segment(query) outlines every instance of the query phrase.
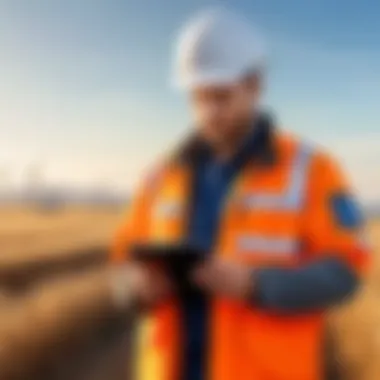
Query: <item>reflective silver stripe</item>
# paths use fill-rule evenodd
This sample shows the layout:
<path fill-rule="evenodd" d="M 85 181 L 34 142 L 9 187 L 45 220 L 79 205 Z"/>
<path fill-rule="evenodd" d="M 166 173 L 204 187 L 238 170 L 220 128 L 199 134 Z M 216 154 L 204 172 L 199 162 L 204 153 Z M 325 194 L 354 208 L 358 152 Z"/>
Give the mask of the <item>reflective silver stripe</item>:
<path fill-rule="evenodd" d="M 156 206 L 154 211 L 156 216 L 161 217 L 173 217 L 177 216 L 181 213 L 182 209 L 182 205 L 180 202 L 176 201 L 165 201 L 163 202 L 159 202 Z"/>
<path fill-rule="evenodd" d="M 288 186 L 284 194 L 269 194 L 261 193 L 251 194 L 244 199 L 244 205 L 249 208 L 272 209 L 281 209 L 294 210 L 299 209 L 302 205 L 304 200 L 305 188 L 309 171 L 310 163 L 313 151 L 310 146 L 302 143 L 299 148 L 290 171 Z"/>
<path fill-rule="evenodd" d="M 313 152 L 311 147 L 305 144 L 302 144 L 299 149 L 298 153 L 293 164 L 290 182 L 288 190 L 286 197 L 285 207 L 292 209 L 297 209 L 301 207 L 303 203 L 305 194 L 305 190 L 312 154 Z"/>
<path fill-rule="evenodd" d="M 238 250 L 242 252 L 263 253 L 269 253 L 281 255 L 293 255 L 297 254 L 298 250 L 298 241 L 294 239 L 290 238 L 277 238 L 279 237 L 274 238 L 251 235 L 247 236 L 242 236 L 238 238 L 237 244 Z"/>

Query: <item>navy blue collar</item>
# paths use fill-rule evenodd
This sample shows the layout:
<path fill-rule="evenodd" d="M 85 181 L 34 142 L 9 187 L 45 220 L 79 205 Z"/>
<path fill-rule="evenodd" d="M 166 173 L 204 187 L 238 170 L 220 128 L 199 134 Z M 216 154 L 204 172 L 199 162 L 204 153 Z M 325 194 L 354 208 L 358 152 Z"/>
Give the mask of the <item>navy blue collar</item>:
<path fill-rule="evenodd" d="M 249 162 L 265 166 L 270 166 L 276 162 L 276 153 L 274 145 L 274 127 L 272 119 L 267 115 L 262 114 L 256 119 L 251 132 L 246 139 L 237 153 L 232 160 L 232 165 L 240 167 Z M 198 136 L 193 136 L 185 142 L 185 144 L 181 147 L 177 156 L 181 161 L 195 165 L 203 161 L 212 155 L 212 150 L 208 144 Z"/>
<path fill-rule="evenodd" d="M 268 126 L 262 123 L 256 123 L 252 127 L 250 132 L 247 137 L 243 142 L 239 149 L 234 156 L 231 161 L 231 165 L 236 168 L 240 168 L 241 167 L 252 159 L 259 158 L 262 147 L 268 145 Z"/>

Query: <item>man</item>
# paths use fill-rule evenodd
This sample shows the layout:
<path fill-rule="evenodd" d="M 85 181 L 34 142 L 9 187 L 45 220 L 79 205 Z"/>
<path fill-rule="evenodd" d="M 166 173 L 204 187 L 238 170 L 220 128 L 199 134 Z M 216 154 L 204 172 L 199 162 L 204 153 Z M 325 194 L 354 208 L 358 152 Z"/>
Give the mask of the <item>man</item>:
<path fill-rule="evenodd" d="M 320 380 L 324 379 L 323 366 L 324 311 L 342 300 L 356 289 L 364 270 L 367 255 L 361 243 L 362 220 L 343 175 L 335 161 L 325 153 L 280 130 L 271 118 L 261 113 L 259 107 L 262 85 L 264 62 L 255 34 L 244 20 L 225 10 L 204 12 L 186 25 L 179 38 L 177 60 L 178 84 L 187 91 L 190 106 L 197 127 L 193 135 L 144 182 L 132 203 L 127 220 L 121 229 L 114 252 L 115 260 L 125 260 L 130 245 L 139 242 L 156 242 L 175 243 L 186 240 L 208 252 L 206 263 L 195 270 L 192 276 L 194 282 L 206 295 L 179 301 L 171 292 L 173 286 L 162 272 L 141 268 L 141 291 L 149 308 L 146 316 L 140 320 L 137 374 L 138 380 Z"/>

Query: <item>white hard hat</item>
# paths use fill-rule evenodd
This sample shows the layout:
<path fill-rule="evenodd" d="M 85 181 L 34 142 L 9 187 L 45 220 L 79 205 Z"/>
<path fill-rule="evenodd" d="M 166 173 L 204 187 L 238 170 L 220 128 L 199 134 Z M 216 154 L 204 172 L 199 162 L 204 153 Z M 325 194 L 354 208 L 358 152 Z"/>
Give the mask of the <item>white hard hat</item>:
<path fill-rule="evenodd" d="M 264 55 L 262 43 L 257 33 L 249 23 L 242 17 L 226 9 L 220 8 L 205 11 L 188 22 L 180 32 L 176 47 L 174 84 L 179 88 L 190 89 L 200 85 L 233 83 L 240 79 L 246 74 L 262 67 L 264 63 Z"/>

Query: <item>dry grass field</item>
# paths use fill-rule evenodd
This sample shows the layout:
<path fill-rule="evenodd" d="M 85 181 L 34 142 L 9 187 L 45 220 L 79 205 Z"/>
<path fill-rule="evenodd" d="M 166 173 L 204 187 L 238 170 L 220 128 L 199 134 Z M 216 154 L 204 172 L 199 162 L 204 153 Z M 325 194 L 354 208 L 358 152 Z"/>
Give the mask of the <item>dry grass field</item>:
<path fill-rule="evenodd" d="M 107 243 L 111 238 L 122 215 L 122 211 L 111 207 L 71 207 L 53 211 L 42 211 L 35 208 L 9 207 L 0 207 L 0 261 L 4 262 L 8 258 L 14 260 L 18 259 L 23 260 L 25 255 L 42 257 L 53 254 L 59 250 L 66 250 L 72 248 L 80 248 L 88 246 L 94 246 Z"/>
<path fill-rule="evenodd" d="M 104 244 L 109 241 L 122 215 L 120 210 L 109 208 L 89 208 L 81 207 L 64 209 L 52 212 L 42 212 L 31 208 L 27 209 L 11 207 L 0 209 L 0 263 L 9 260 L 22 260 L 26 257 L 34 256 L 41 259 L 56 252 L 63 248 L 76 248 Z M 362 292 L 349 304 L 332 312 L 328 318 L 337 343 L 336 351 L 343 368 L 345 380 L 380 380 L 380 220 L 371 220 L 368 225 L 368 234 L 374 250 L 372 271 L 367 278 Z"/>
<path fill-rule="evenodd" d="M 368 228 L 368 234 L 372 244 L 375 250 L 375 252 L 380 253 L 380 219 L 378 220 L 374 220 L 370 221 Z"/>
<path fill-rule="evenodd" d="M 371 220 L 368 224 L 367 231 L 369 239 L 373 248 L 373 259 L 370 272 L 365 280 L 363 289 L 355 298 L 352 302 L 332 312 L 329 318 L 332 331 L 335 333 L 336 351 L 344 373 L 344 380 L 375 380 L 380 379 L 380 220 Z"/>

